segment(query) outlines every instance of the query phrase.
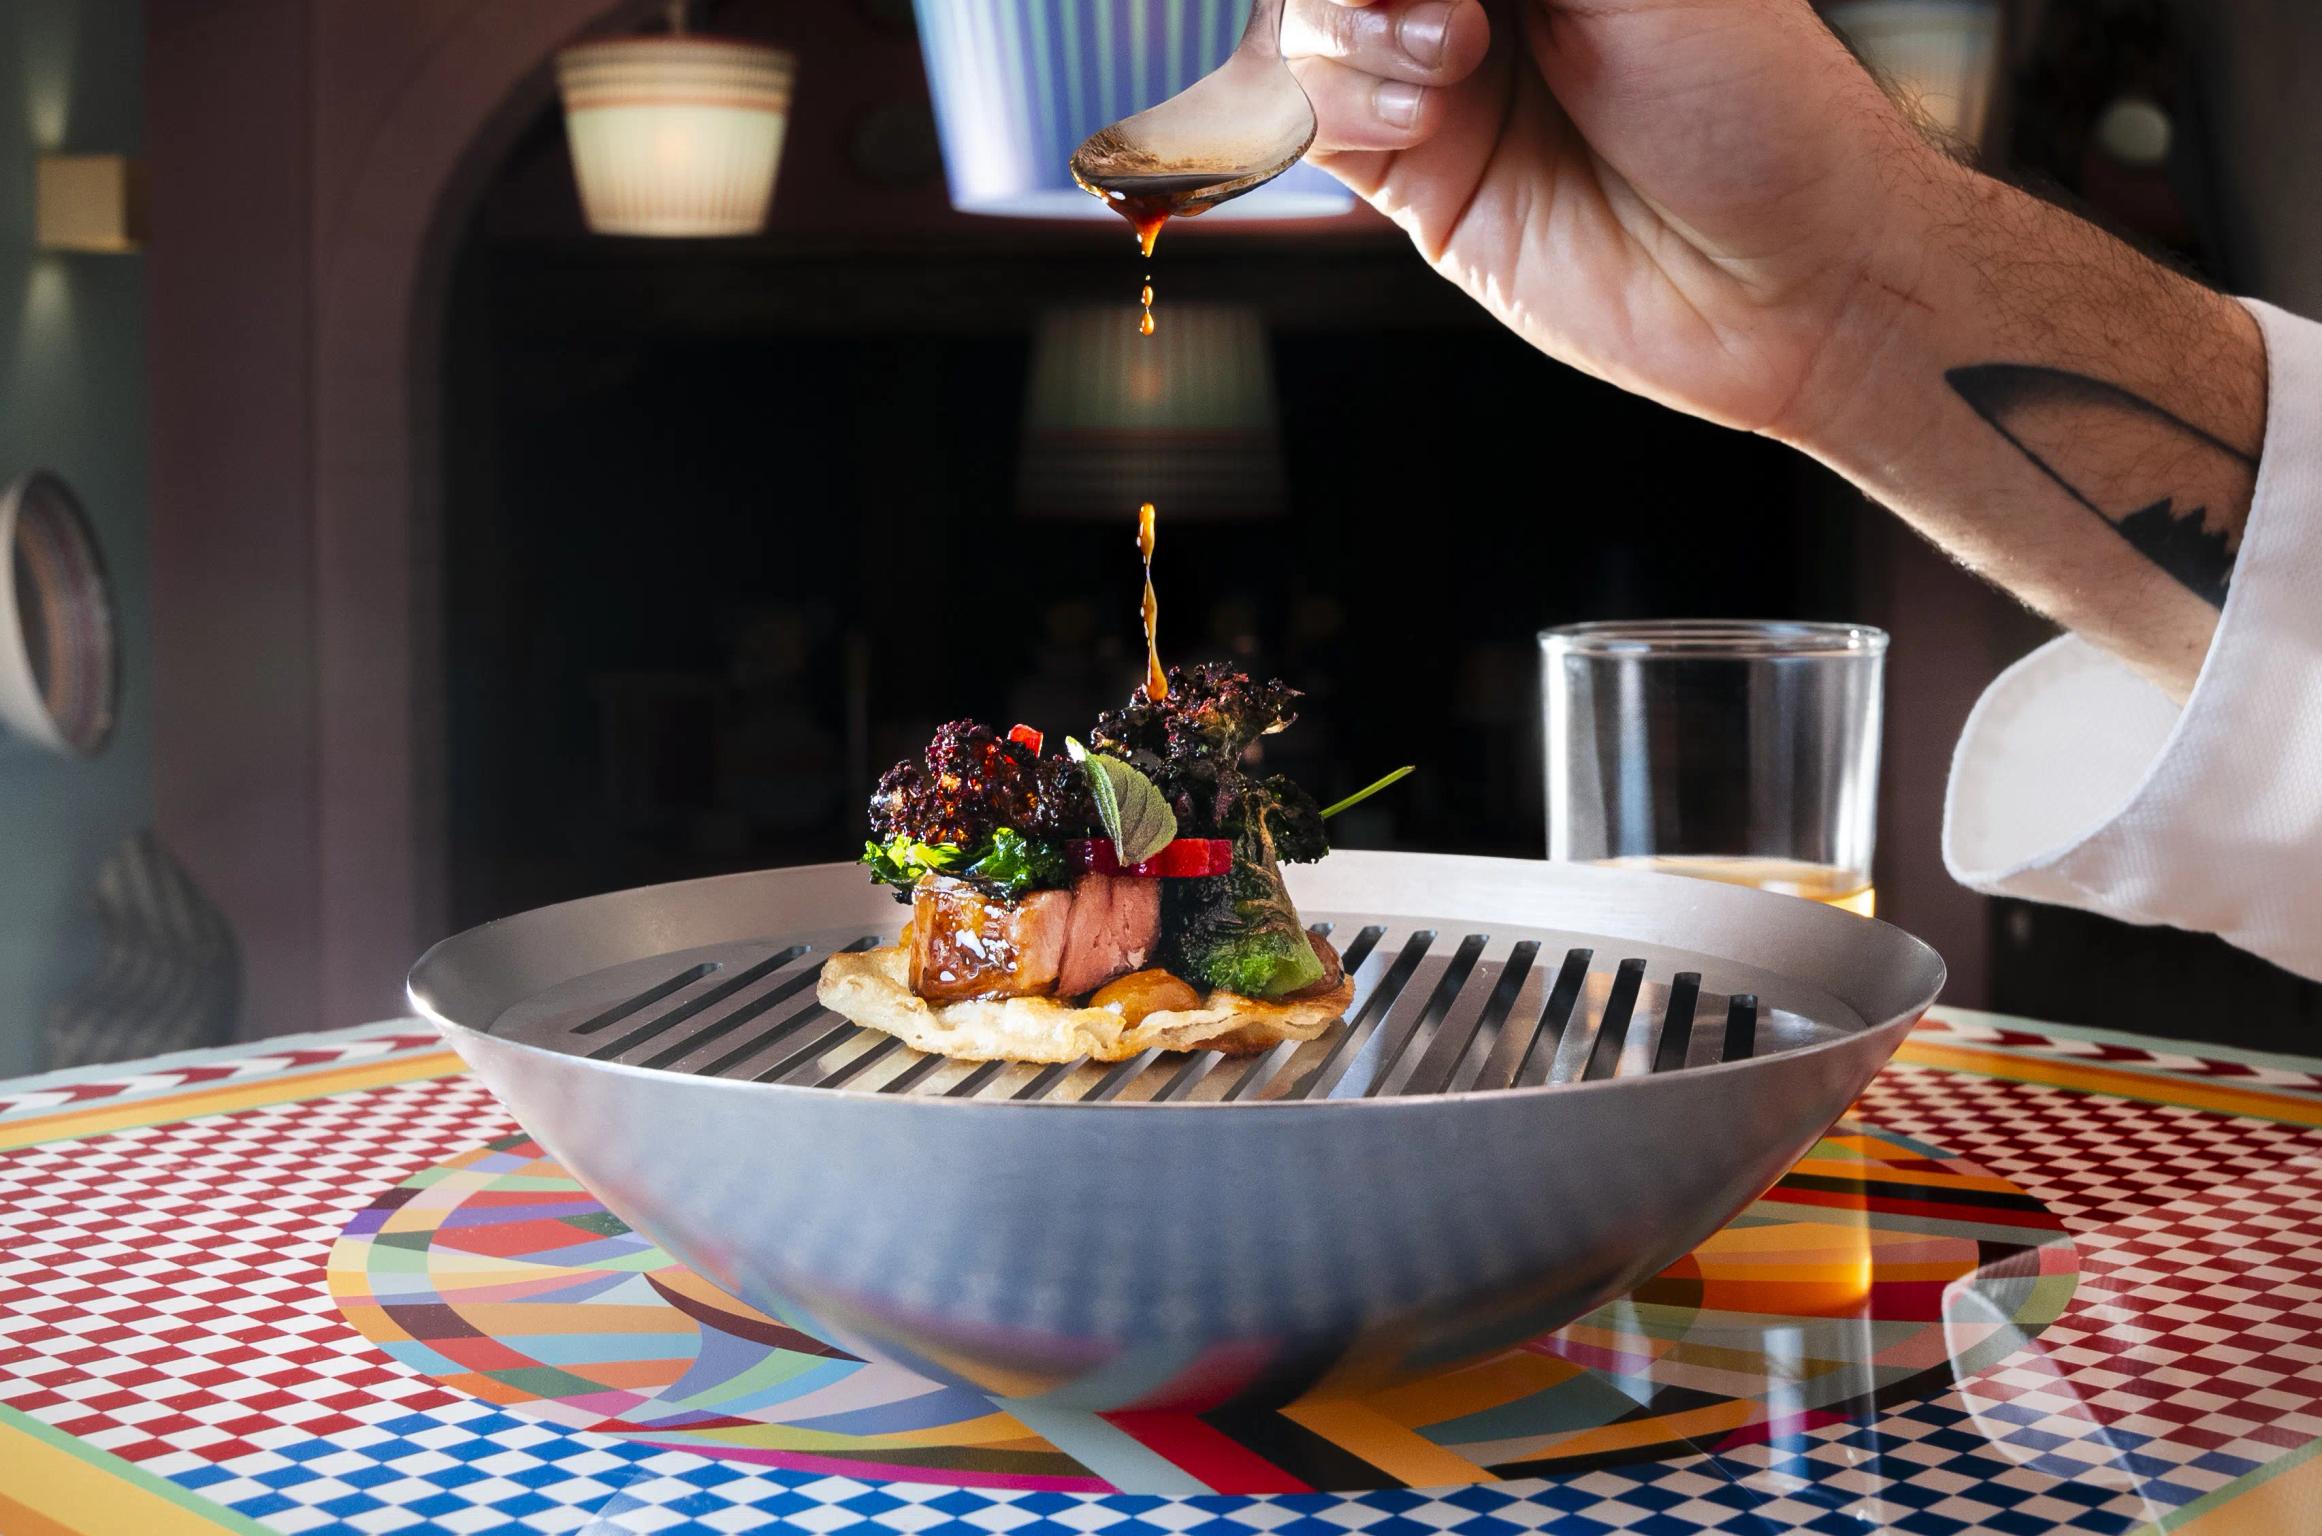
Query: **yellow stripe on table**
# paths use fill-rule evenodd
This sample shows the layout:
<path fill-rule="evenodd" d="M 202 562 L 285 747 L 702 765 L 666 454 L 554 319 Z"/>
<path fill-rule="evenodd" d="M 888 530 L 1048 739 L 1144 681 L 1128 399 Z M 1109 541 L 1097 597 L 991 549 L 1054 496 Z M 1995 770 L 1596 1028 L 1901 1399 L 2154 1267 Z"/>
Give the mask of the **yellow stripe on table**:
<path fill-rule="evenodd" d="M 113 1536 L 130 1531 L 140 1536 L 215 1536 L 220 1530 L 266 1536 L 263 1526 L 207 1502 L 128 1462 L 82 1444 L 30 1417 L 0 1407 L 0 1466 L 7 1474 L 0 1482 L 0 1531 L 9 1536 Z"/>
<path fill-rule="evenodd" d="M 2011 1081 L 2059 1087 L 2141 1102 L 2167 1104 L 2303 1126 L 2322 1126 L 2322 1100 L 2089 1064 L 1944 1045 L 1912 1038 L 1905 1041 L 1894 1059 L 1905 1063 Z"/>
<path fill-rule="evenodd" d="M 455 1074 L 466 1068 L 451 1051 L 437 1050 L 311 1072 L 274 1075 L 244 1082 L 226 1082 L 182 1093 L 97 1105 L 0 1125 L 0 1151 L 56 1140 L 73 1139 L 278 1103 L 299 1102 L 336 1094 Z"/>
<path fill-rule="evenodd" d="M 2139 1534 L 2147 1536 L 2277 1536 L 2322 1531 L 2322 1440 L 2316 1440 L 2197 1500 Z"/>
<path fill-rule="evenodd" d="M 1496 1477 L 1483 1467 L 1350 1399 L 1294 1404 L 1281 1410 L 1283 1416 L 1416 1489 L 1497 1481 Z"/>
<path fill-rule="evenodd" d="M 1370 1393 L 1361 1400 L 1367 1409 L 1391 1421 L 1409 1425 L 1440 1423 L 1493 1409 L 1551 1390 L 1581 1374 L 1581 1368 L 1557 1356 L 1518 1350 L 1478 1364 Z"/>
<path fill-rule="evenodd" d="M 1857 1182 L 1978 1190 L 2014 1194 L 2019 1192 L 2011 1182 L 2001 1176 L 1964 1174 L 1947 1168 L 1912 1168 L 1866 1159 L 1838 1159 L 1817 1157 L 1810 1154 L 1792 1167 L 1791 1175 L 1818 1176 Z"/>

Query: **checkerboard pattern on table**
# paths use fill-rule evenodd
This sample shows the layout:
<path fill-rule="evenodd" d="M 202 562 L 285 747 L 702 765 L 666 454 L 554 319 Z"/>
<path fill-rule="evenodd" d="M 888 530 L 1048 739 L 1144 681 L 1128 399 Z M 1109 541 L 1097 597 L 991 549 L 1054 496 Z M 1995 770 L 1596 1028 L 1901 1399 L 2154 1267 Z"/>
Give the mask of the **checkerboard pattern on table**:
<path fill-rule="evenodd" d="M 2322 1136 L 2303 1126 L 1902 1063 L 1873 1084 L 1860 1118 L 1978 1161 L 2045 1199 L 2082 1245 L 2082 1290 L 2042 1343 L 1930 1401 L 1892 1404 L 1865 1421 L 1800 1419 L 1684 1457 L 1455 1490 L 1179 1499 L 886 1484 L 738 1464 L 560 1429 L 448 1391 L 384 1358 L 338 1316 L 323 1285 L 323 1255 L 354 1212 L 402 1177 L 514 1128 L 482 1086 L 462 1076 L 433 1077 L 16 1147 L 0 1157 L 0 1406 L 162 1478 L 236 1522 L 278 1531 L 727 1532 L 747 1530 L 997 1532 L 1510 1532 L 1750 1533 L 1891 1530 L 1934 1536 L 2130 1531 L 2208 1498 L 2322 1433 L 2322 1281 Z"/>

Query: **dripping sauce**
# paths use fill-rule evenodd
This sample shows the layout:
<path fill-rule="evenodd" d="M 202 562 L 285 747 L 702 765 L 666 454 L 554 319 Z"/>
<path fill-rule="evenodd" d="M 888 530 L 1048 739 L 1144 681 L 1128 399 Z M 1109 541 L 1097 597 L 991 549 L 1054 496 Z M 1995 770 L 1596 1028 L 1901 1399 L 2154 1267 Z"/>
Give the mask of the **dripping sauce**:
<path fill-rule="evenodd" d="M 1158 657 L 1157 644 L 1158 603 L 1152 580 L 1152 561 L 1155 545 L 1155 506 L 1150 502 L 1140 505 L 1138 543 L 1144 566 L 1144 583 L 1141 610 L 1148 651 L 1148 670 L 1145 689 L 1148 700 L 1159 701 L 1168 697 L 1166 676 Z"/>
<path fill-rule="evenodd" d="M 1216 205 L 1220 183 L 1214 175 L 1194 174 L 1125 176 L 1098 182 L 1083 179 L 1075 169 L 1076 181 L 1130 223 L 1144 257 L 1152 257 L 1162 228 L 1173 217 L 1193 217 Z M 1155 331 L 1149 275 L 1142 295 L 1143 309 L 1139 324 L 1140 334 L 1150 337 Z"/>

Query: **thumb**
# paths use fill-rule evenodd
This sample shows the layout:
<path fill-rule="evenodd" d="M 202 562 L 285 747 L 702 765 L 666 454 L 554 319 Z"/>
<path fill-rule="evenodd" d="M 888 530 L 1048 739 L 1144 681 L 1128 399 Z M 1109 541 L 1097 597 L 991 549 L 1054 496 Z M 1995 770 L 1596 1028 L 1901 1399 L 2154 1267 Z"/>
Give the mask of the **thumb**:
<path fill-rule="evenodd" d="M 1318 151 L 1403 149 L 1431 137 L 1444 119 L 1446 93 L 1467 79 L 1490 51 L 1491 25 L 1481 0 L 1290 0 L 1283 17 L 1282 51 L 1316 110 Z"/>

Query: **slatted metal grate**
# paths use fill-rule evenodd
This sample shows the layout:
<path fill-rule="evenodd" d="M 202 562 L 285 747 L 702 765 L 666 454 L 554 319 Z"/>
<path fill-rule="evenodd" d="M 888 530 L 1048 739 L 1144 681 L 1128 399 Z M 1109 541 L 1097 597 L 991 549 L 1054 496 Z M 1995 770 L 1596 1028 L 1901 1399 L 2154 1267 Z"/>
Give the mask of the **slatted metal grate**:
<path fill-rule="evenodd" d="M 1416 926 L 1352 920 L 1315 924 L 1316 933 L 1339 936 L 1355 996 L 1344 1018 L 1311 1042 L 1285 1042 L 1256 1057 L 1150 1052 L 1122 1063 L 973 1063 L 920 1054 L 821 1008 L 813 993 L 822 963 L 834 950 L 865 950 L 888 940 L 874 933 L 832 942 L 730 944 L 621 965 L 561 984 L 502 1013 L 490 1033 L 590 1058 L 685 1073 L 851 1092 L 967 1099 L 1098 1103 L 1330 1100 L 1476 1092 L 1683 1070 L 1825 1040 L 1861 1022 L 1763 1007 L 1751 991 L 1711 991 L 1703 972 L 1667 958 L 1617 954 L 1611 941 L 1532 930 L 1475 931 L 1462 925 Z"/>

